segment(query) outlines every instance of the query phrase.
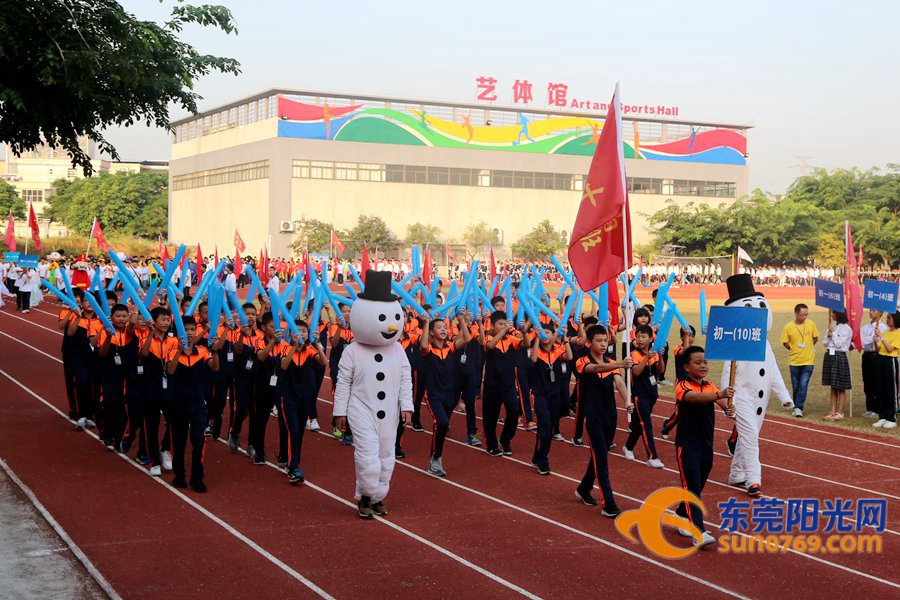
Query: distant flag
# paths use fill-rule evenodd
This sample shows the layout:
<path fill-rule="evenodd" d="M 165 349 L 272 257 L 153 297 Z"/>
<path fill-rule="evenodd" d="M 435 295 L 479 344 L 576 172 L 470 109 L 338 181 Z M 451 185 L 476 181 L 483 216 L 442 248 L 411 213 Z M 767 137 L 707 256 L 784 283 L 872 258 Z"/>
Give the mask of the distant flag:
<path fill-rule="evenodd" d="M 423 260 L 422 279 L 426 286 L 430 286 L 433 275 L 432 258 L 430 246 L 426 244 L 426 248 Z"/>
<path fill-rule="evenodd" d="M 237 229 L 236 228 L 234 236 L 234 244 L 237 250 L 242 253 L 246 250 L 246 247 Z"/>
<path fill-rule="evenodd" d="M 753 261 L 749 254 L 739 245 L 737 248 L 737 257 L 739 261 L 742 260 L 751 264 L 753 264 Z"/>
<path fill-rule="evenodd" d="M 311 268 L 308 247 L 306 247 L 302 259 L 302 265 L 300 266 L 304 272 L 304 282 L 308 285 L 311 281 Z"/>
<path fill-rule="evenodd" d="M 234 268 L 234 273 L 236 277 L 240 277 L 242 273 L 242 254 L 246 251 L 246 247 L 237 229 L 235 229 L 234 240 L 235 251 Z"/>
<path fill-rule="evenodd" d="M 218 268 L 219 258 L 217 247 L 217 243 L 215 246 L 215 251 L 214 258 L 215 264 L 213 267 L 214 269 Z"/>
<path fill-rule="evenodd" d="M 632 122 L 633 127 L 634 149 L 634 159 L 639 159 L 640 138 L 637 120 Z"/>
<path fill-rule="evenodd" d="M 360 272 L 361 270 L 360 277 L 364 285 L 366 281 L 366 273 L 371 267 L 368 253 L 367 246 L 368 245 L 364 244 L 361 261 Z"/>
<path fill-rule="evenodd" d="M 202 278 L 204 273 L 204 259 L 199 242 L 197 246 L 196 269 L 196 276 L 198 284 Z"/>
<path fill-rule="evenodd" d="M 452 257 L 451 249 L 449 243 L 445 243 L 445 251 L 446 257 L 448 264 L 453 260 L 453 255 Z"/>
<path fill-rule="evenodd" d="M 853 333 L 852 342 L 858 351 L 862 351 L 860 328 L 862 317 L 862 297 L 860 291 L 858 269 L 854 252 L 849 222 L 845 222 L 845 253 L 846 257 L 844 291 L 848 321 Z"/>
<path fill-rule="evenodd" d="M 97 240 L 98 248 L 103 252 L 108 252 L 110 248 L 105 237 L 99 222 L 95 216 L 93 222 L 90 237 Z"/>
<path fill-rule="evenodd" d="M 167 245 L 163 245 L 162 251 L 161 254 L 161 259 L 164 270 L 166 268 L 170 258 L 169 256 L 168 249 Z"/>
<path fill-rule="evenodd" d="M 163 238 L 161 234 L 158 237 L 157 256 L 161 259 L 159 260 L 163 260 L 163 251 L 164 247 L 163 242 Z"/>
<path fill-rule="evenodd" d="M 334 230 L 332 228 L 331 235 L 331 244 L 334 249 L 342 254 L 345 250 L 345 246 Z"/>
<path fill-rule="evenodd" d="M 14 218 L 10 209 L 7 227 L 5 235 L 5 243 L 9 252 L 16 252 L 15 225 Z"/>
<path fill-rule="evenodd" d="M 584 290 L 593 290 L 608 281 L 613 280 L 632 264 L 632 249 L 629 205 L 626 185 L 619 89 L 617 85 L 603 128 L 600 134 L 584 187 L 575 223 L 572 229 L 568 251 L 569 262 L 577 279 Z"/>
<path fill-rule="evenodd" d="M 491 242 L 489 251 L 490 265 L 490 279 L 493 281 L 497 276 L 496 263 L 492 244 Z"/>
<path fill-rule="evenodd" d="M 42 250 L 42 245 L 40 239 L 38 222 L 33 207 L 33 203 L 29 201 L 29 213 L 28 222 L 32 235 L 32 239 L 35 245 L 35 249 L 39 251 Z"/>

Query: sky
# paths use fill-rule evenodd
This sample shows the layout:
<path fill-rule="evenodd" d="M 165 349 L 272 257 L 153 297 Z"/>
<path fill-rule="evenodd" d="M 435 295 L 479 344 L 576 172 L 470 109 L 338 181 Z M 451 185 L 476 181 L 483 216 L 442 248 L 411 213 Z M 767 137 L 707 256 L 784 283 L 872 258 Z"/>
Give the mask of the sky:
<path fill-rule="evenodd" d="M 279 87 L 472 102 L 476 76 L 496 77 L 509 103 L 512 84 L 517 78 L 534 82 L 535 96 L 545 93 L 547 82 L 566 82 L 571 96 L 607 102 L 618 80 L 624 102 L 679 105 L 679 118 L 749 125 L 750 187 L 778 194 L 810 168 L 866 168 L 900 162 L 897 141 L 900 136 L 900 78 L 898 74 L 900 3 L 862 0 L 855 2 L 679 2 L 648 0 L 636 3 L 455 0 L 450 3 L 281 0 L 217 0 L 231 9 L 240 32 L 236 36 L 192 25 L 182 35 L 202 53 L 233 57 L 242 64 L 241 76 L 214 74 L 196 81 L 200 111 L 273 87 Z M 169 160 L 169 137 L 163 130 L 136 127 L 111 129 L 107 134 L 124 160 Z M 140 18 L 161 21 L 167 17 L 174 1 L 122 0 L 124 7 Z M 183 110 L 174 108 L 171 119 L 187 116 Z"/>

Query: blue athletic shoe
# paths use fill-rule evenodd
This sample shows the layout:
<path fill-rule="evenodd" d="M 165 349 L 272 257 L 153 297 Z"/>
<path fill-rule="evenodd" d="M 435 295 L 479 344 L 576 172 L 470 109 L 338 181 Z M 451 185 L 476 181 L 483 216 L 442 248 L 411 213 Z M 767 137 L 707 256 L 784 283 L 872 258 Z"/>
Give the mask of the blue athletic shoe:
<path fill-rule="evenodd" d="M 341 437 L 341 441 L 342 445 L 347 446 L 352 446 L 353 444 L 352 436 L 346 434 Z"/>
<path fill-rule="evenodd" d="M 137 456 L 137 460 L 140 465 L 145 466 L 149 465 L 151 461 L 150 460 L 149 456 L 145 454 L 140 454 Z"/>
<path fill-rule="evenodd" d="M 121 439 L 118 445 L 118 451 L 124 454 L 128 454 L 131 448 L 131 442 L 126 439 Z"/>
<path fill-rule="evenodd" d="M 302 473 L 300 469 L 296 468 L 287 475 L 289 483 L 294 484 L 304 483 L 304 478 Z"/>

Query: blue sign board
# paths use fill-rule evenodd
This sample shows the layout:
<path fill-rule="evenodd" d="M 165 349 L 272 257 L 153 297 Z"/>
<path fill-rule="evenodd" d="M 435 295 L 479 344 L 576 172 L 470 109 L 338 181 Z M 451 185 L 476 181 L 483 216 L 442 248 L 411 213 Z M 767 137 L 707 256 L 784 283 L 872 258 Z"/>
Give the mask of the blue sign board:
<path fill-rule="evenodd" d="M 898 288 L 900 288 L 900 284 L 894 282 L 890 282 L 870 279 L 866 279 L 864 283 L 863 304 L 863 309 L 871 309 L 888 313 L 893 313 L 897 311 L 898 301 Z"/>
<path fill-rule="evenodd" d="M 838 312 L 845 312 L 845 306 L 844 293 L 842 284 L 823 279 L 814 279 L 815 295 L 815 305 L 823 307 Z"/>
<path fill-rule="evenodd" d="M 20 256 L 20 252 L 5 252 L 3 261 L 11 263 L 18 263 Z"/>
<path fill-rule="evenodd" d="M 39 265 L 39 261 L 40 257 L 37 255 L 30 255 L 24 254 L 19 256 L 19 266 L 23 268 L 37 269 Z"/>
<path fill-rule="evenodd" d="M 706 359 L 711 360 L 764 362 L 766 357 L 766 341 L 768 310 L 760 308 L 715 306 L 711 307 L 706 340 Z"/>

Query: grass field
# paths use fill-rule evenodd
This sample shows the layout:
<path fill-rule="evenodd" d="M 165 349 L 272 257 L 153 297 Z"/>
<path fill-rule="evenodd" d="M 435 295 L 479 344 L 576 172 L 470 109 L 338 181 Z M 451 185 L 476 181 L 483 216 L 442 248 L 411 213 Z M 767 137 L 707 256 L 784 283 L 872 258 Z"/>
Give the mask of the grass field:
<path fill-rule="evenodd" d="M 844 421 L 827 421 L 822 418 L 830 411 L 830 388 L 821 385 L 823 357 L 825 353 L 821 337 L 816 347 L 815 369 L 809 383 L 807 399 L 802 420 L 833 425 L 867 433 L 896 436 L 898 430 L 884 431 L 870 426 L 874 421 L 860 416 L 865 410 L 865 398 L 862 387 L 861 368 L 861 355 L 855 351 L 851 354 L 850 359 L 853 389 L 847 391 L 847 404 Z M 768 336 L 787 388 L 792 392 L 788 362 L 788 352 L 779 341 L 781 331 L 785 324 L 793 319 L 793 308 L 799 299 L 786 300 L 766 299 L 773 311 L 773 327 Z M 705 345 L 705 337 L 699 331 L 699 299 L 681 299 L 677 301 L 679 309 L 685 317 L 698 331 L 695 342 L 699 345 Z M 828 319 L 827 311 L 806 301 L 810 309 L 809 319 L 816 324 L 823 339 L 827 329 Z M 720 385 L 723 362 L 711 362 L 709 380 Z M 669 336 L 669 344 L 672 349 L 680 343 L 677 320 Z M 789 414 L 773 396 L 768 410 L 775 414 Z M 674 362 L 670 354 L 671 366 L 667 366 L 667 373 L 670 380 L 674 374 Z M 853 405 L 853 418 L 849 416 L 851 398 Z M 661 391 L 666 394 L 666 387 Z"/>

